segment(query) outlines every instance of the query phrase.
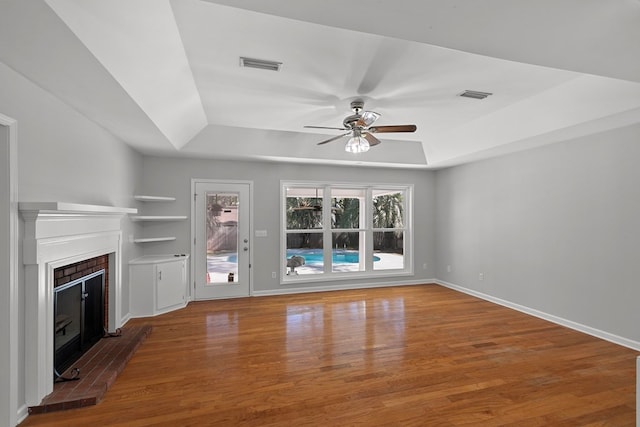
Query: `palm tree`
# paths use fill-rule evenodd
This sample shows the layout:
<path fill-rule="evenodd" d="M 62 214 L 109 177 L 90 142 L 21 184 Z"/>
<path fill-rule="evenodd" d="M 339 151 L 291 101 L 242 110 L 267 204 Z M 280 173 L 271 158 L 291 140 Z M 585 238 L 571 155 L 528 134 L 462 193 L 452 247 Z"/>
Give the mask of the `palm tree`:
<path fill-rule="evenodd" d="M 314 198 L 291 197 L 287 197 L 286 202 L 286 225 L 288 230 L 309 230 L 322 228 L 322 212 L 314 209 L 299 209 L 306 207 L 322 206 L 322 200 Z M 287 248 L 313 248 L 322 247 L 322 233 L 296 233 L 287 235 Z"/>
<path fill-rule="evenodd" d="M 373 228 L 395 229 L 404 227 L 403 202 L 403 193 L 399 193 L 387 194 L 374 197 L 373 202 Z M 402 249 L 402 243 L 403 231 L 396 230 L 392 232 L 378 232 L 374 233 L 374 248 L 378 248 L 382 250 L 395 250 Z"/>

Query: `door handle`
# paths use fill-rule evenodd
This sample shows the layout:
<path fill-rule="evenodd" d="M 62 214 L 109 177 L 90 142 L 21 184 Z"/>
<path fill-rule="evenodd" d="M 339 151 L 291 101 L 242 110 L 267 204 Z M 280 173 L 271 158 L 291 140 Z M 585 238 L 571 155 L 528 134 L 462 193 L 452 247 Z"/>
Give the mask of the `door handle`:
<path fill-rule="evenodd" d="M 248 251 L 248 247 L 244 247 L 243 249 L 244 251 Z"/>

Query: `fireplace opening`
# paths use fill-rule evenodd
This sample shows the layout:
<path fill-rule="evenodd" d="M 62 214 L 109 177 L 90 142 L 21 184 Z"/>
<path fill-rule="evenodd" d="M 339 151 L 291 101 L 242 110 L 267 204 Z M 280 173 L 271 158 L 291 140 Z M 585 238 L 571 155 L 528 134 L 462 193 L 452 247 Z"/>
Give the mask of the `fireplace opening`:
<path fill-rule="evenodd" d="M 54 380 L 56 379 L 88 350 L 104 336 L 105 301 L 105 270 L 103 269 L 54 288 Z"/>

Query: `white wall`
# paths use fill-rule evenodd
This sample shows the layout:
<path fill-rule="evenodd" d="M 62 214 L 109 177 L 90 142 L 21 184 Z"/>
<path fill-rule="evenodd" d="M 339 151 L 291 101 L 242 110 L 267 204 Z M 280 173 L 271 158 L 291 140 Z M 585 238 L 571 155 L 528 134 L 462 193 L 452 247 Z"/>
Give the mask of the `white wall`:
<path fill-rule="evenodd" d="M 640 124 L 437 172 L 437 277 L 445 282 L 526 307 L 600 331 L 640 343 L 640 287 L 638 283 L 640 271 Z M 484 273 L 484 280 L 479 280 L 479 273 Z"/>
<path fill-rule="evenodd" d="M 0 113 L 16 120 L 19 128 L 18 145 L 18 201 L 63 201 L 80 203 L 122 206 L 135 206 L 132 195 L 140 180 L 142 161 L 141 156 L 109 133 L 48 93 L 0 63 Z M 18 385 L 11 390 L 3 390 L 18 396 L 18 406 L 24 405 L 24 368 L 21 362 L 24 358 L 24 291 L 23 274 L 20 273 L 19 293 L 18 298 L 21 302 L 18 315 L 20 321 Z M 128 269 L 123 269 L 123 313 L 128 313 Z M 124 240 L 123 255 L 125 261 L 140 254 L 140 249 Z M 134 233 L 138 226 L 125 218 L 122 223 L 126 235 Z"/>
<path fill-rule="evenodd" d="M 281 290 L 278 279 L 271 279 L 271 271 L 279 271 L 279 212 L 280 180 L 330 180 L 350 182 L 397 183 L 414 184 L 415 276 L 402 278 L 398 281 L 420 281 L 434 278 L 435 246 L 434 173 L 429 171 L 406 171 L 390 169 L 335 167 L 254 162 L 222 161 L 145 157 L 143 163 L 143 187 L 138 191 L 150 195 L 173 196 L 177 198 L 176 203 L 148 203 L 141 207 L 147 214 L 190 215 L 192 198 L 190 187 L 192 178 L 250 180 L 254 182 L 254 229 L 267 230 L 268 238 L 253 238 L 253 263 L 254 290 L 259 291 Z M 178 239 L 173 242 L 145 244 L 147 253 L 191 253 L 190 236 L 190 220 L 176 223 L 145 224 L 145 237 L 173 235 Z M 336 282 L 300 285 L 309 288 L 315 286 L 344 286 L 345 282 Z M 382 280 L 350 280 L 348 284 L 389 282 L 389 278 Z M 424 263 L 429 264 L 427 271 L 422 268 Z"/>

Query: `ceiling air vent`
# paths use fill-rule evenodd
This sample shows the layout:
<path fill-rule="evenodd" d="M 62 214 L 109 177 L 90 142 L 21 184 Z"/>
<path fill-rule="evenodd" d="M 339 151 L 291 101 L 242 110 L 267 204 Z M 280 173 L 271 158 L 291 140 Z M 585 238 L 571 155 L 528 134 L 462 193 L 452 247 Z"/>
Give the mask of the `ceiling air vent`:
<path fill-rule="evenodd" d="M 459 94 L 459 96 L 464 97 L 475 99 L 484 99 L 493 94 L 491 93 L 478 91 L 466 90 L 465 91 Z"/>
<path fill-rule="evenodd" d="M 240 57 L 240 66 L 245 67 L 260 69 L 264 70 L 279 71 L 281 66 L 282 66 L 282 62 L 264 60 L 252 58 L 244 57 Z"/>

